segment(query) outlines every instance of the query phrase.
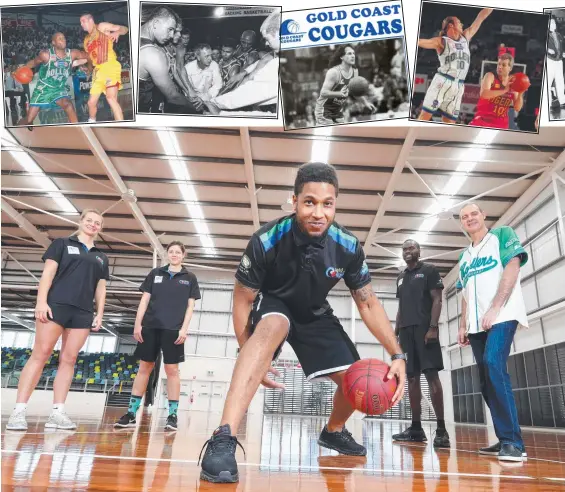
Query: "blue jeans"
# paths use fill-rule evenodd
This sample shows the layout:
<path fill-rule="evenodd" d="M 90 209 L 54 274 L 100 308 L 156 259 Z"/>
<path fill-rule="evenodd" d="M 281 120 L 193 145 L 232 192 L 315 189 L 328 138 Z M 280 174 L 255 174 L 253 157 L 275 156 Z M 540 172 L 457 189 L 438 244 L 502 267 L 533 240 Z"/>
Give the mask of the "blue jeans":
<path fill-rule="evenodd" d="M 510 377 L 507 371 L 507 362 L 510 352 L 512 342 L 518 325 L 518 321 L 506 321 L 492 326 L 490 330 L 468 336 L 478 366 L 482 394 L 490 410 L 496 435 L 501 443 L 510 443 L 522 450 L 524 446 L 518 421 L 517 411 L 511 385 Z"/>

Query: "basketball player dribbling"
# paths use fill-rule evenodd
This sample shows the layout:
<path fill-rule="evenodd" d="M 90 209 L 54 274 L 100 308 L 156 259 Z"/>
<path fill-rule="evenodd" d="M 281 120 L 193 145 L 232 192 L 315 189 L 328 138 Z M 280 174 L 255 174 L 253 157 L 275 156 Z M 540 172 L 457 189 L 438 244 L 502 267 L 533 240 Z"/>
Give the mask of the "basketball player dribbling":
<path fill-rule="evenodd" d="M 518 92 L 512 91 L 511 86 L 514 77 L 510 75 L 514 62 L 512 55 L 508 53 L 504 53 L 498 57 L 497 71 L 496 75 L 491 72 L 485 74 L 481 83 L 480 95 L 475 115 L 469 126 L 475 126 L 502 129 L 509 129 L 509 118 L 508 113 L 512 106 L 517 114 L 523 107 L 523 92 Z"/>
<path fill-rule="evenodd" d="M 67 48 L 65 35 L 57 31 L 52 37 L 52 45 L 49 49 L 41 51 L 38 56 L 26 63 L 26 67 L 33 68 L 39 65 L 39 79 L 31 98 L 28 114 L 19 121 L 17 125 L 31 125 L 41 109 L 48 109 L 54 103 L 63 109 L 67 115 L 69 123 L 77 123 L 78 119 L 67 89 L 67 83 L 71 73 L 72 67 L 86 63 L 88 55 L 82 51 Z"/>
<path fill-rule="evenodd" d="M 436 114 L 442 115 L 442 122 L 451 124 L 457 121 L 464 92 L 464 83 L 470 64 L 470 54 L 469 43 L 484 21 L 493 12 L 492 8 L 481 9 L 475 20 L 469 28 L 463 30 L 463 25 L 457 17 L 446 17 L 443 22 L 440 36 L 428 39 L 418 39 L 418 47 L 428 49 L 435 49 L 440 62 L 439 68 L 426 92 L 422 109 L 418 119 L 428 121 Z"/>
<path fill-rule="evenodd" d="M 320 95 L 316 103 L 315 112 L 316 126 L 330 125 L 340 123 L 344 123 L 344 110 L 349 95 L 348 84 L 352 78 L 358 76 L 358 70 L 355 66 L 356 57 L 354 49 L 348 45 L 341 45 L 336 50 L 329 64 L 330 67 L 326 74 L 325 79 L 320 91 Z M 374 106 L 366 100 L 364 96 L 353 98 L 362 102 L 373 112 L 375 111 Z"/>
<path fill-rule="evenodd" d="M 116 53 L 113 47 L 113 43 L 117 42 L 120 35 L 128 34 L 128 27 L 116 25 L 106 22 L 96 24 L 91 13 L 85 13 L 80 18 L 80 23 L 83 30 L 88 33 L 84 40 L 84 48 L 89 56 L 89 67 L 94 68 L 88 104 L 89 116 L 88 122 L 96 122 L 97 105 L 100 95 L 104 93 L 114 116 L 114 120 L 119 121 L 124 119 L 122 110 L 118 100 L 118 92 L 121 86 L 121 65 L 118 61 Z"/>

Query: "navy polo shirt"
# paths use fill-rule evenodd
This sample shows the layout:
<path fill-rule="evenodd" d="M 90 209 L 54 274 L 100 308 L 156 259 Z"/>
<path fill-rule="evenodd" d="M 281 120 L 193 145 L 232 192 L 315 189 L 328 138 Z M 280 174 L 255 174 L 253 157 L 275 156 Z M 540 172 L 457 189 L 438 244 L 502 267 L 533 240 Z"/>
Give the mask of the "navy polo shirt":
<path fill-rule="evenodd" d="M 413 270 L 406 269 L 397 277 L 397 287 L 396 296 L 399 300 L 400 321 L 399 328 L 416 325 L 429 325 L 431 320 L 431 310 L 433 302 L 430 291 L 435 289 L 442 290 L 444 288 L 440 274 L 435 266 L 424 262 L 418 262 Z"/>
<path fill-rule="evenodd" d="M 236 279 L 242 284 L 248 287 L 276 297 L 283 301 L 296 321 L 307 322 L 333 312 L 326 298 L 330 290 L 343 278 L 348 288 L 352 290 L 357 290 L 370 283 L 371 279 L 363 250 L 359 240 L 343 227 L 334 222 L 321 237 L 313 238 L 300 230 L 294 214 L 268 223 L 255 232 L 249 242 L 236 273 Z"/>
<path fill-rule="evenodd" d="M 98 283 L 102 279 L 109 280 L 109 264 L 107 256 L 95 246 L 89 249 L 75 235 L 68 237 L 55 239 L 50 245 L 42 257 L 43 262 L 50 258 L 58 263 L 58 268 L 47 297 L 47 302 L 74 306 L 92 313 L 95 293 Z"/>
<path fill-rule="evenodd" d="M 169 265 L 153 269 L 148 275 L 140 287 L 140 291 L 151 294 L 150 300 L 142 322 L 143 328 L 156 329 L 181 330 L 190 298 L 197 300 L 201 298 L 197 277 L 183 267 L 179 272 L 169 272 Z"/>

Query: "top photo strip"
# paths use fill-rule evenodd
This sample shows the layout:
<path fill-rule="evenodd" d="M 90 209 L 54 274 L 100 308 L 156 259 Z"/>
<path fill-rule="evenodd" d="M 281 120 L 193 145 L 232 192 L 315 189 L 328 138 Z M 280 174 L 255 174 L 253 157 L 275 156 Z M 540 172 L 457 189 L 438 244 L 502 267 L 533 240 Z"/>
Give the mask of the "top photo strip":
<path fill-rule="evenodd" d="M 548 33 L 549 15 L 539 12 L 474 7 L 428 1 L 422 1 L 414 74 L 414 79 L 410 119 L 415 120 L 505 130 L 537 133 L 539 129 L 539 118 L 544 75 L 544 63 Z"/>
<path fill-rule="evenodd" d="M 5 110 L 4 118 L 6 126 L 24 126 L 80 124 L 121 121 L 134 121 L 133 90 L 131 80 L 131 51 L 128 1 L 99 2 L 40 4 L 1 8 L 2 26 L 2 51 Z"/>
<path fill-rule="evenodd" d="M 281 28 L 281 88 L 283 103 L 283 117 L 285 130 L 407 118 L 409 109 L 408 66 L 406 55 L 402 3 L 398 1 L 368 3 L 316 9 L 283 12 Z"/>
<path fill-rule="evenodd" d="M 138 114 L 153 114 L 278 119 L 279 95 L 279 31 L 281 20 L 281 7 L 263 6 L 212 5 L 141 2 L 138 77 Z"/>

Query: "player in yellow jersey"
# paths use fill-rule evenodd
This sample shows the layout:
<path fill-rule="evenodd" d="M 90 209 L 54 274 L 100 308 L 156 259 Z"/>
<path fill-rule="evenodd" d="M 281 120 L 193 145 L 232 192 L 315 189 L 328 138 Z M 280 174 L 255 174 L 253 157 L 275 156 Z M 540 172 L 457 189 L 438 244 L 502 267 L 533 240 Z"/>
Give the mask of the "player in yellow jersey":
<path fill-rule="evenodd" d="M 104 93 L 116 121 L 123 120 L 123 113 L 118 101 L 118 92 L 121 86 L 121 65 L 118 61 L 112 44 L 117 42 L 120 36 L 128 33 L 127 27 L 105 22 L 96 23 L 91 13 L 85 13 L 80 18 L 80 23 L 83 30 L 88 33 L 84 40 L 84 50 L 89 54 L 89 67 L 94 70 L 92 78 L 92 84 L 88 103 L 89 115 L 89 122 L 96 122 L 97 104 L 101 94 Z"/>

